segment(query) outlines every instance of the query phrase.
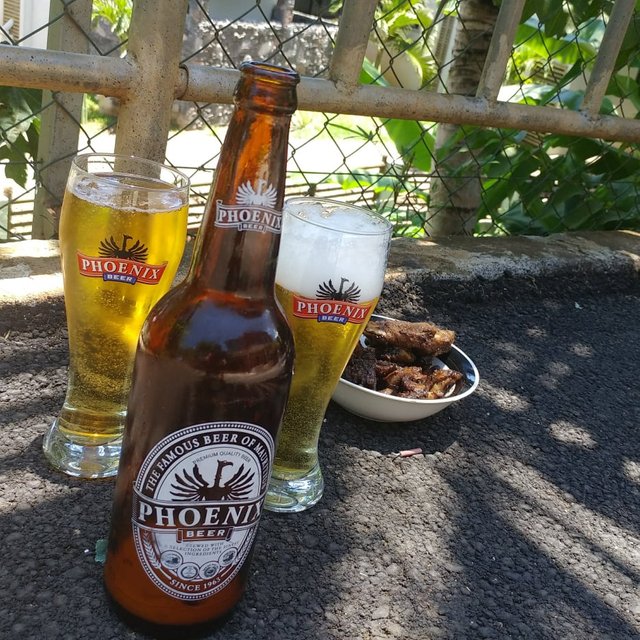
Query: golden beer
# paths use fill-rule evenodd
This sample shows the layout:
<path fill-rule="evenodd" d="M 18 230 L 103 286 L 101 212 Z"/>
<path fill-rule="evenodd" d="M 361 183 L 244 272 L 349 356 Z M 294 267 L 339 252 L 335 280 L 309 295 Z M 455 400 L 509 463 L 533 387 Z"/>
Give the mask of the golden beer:
<path fill-rule="evenodd" d="M 316 465 L 318 439 L 325 411 L 335 387 L 377 302 L 377 298 L 360 304 L 362 312 L 358 314 L 357 322 L 332 322 L 294 315 L 295 302 L 303 297 L 276 284 L 276 295 L 282 307 L 293 334 L 296 353 L 293 378 L 286 411 L 279 437 L 273 472 L 277 477 L 295 480 L 304 476 Z M 322 313 L 322 302 L 317 310 Z M 334 310 L 337 305 L 333 304 L 330 310 Z"/>
<path fill-rule="evenodd" d="M 136 345 L 141 326 L 152 306 L 170 287 L 180 262 L 186 238 L 187 192 L 164 180 L 114 171 L 89 175 L 72 171 L 63 202 L 60 223 L 60 242 L 70 357 L 67 393 L 61 412 L 45 439 L 45 453 L 53 465 L 70 474 L 86 477 L 102 477 L 116 472 Z"/>
<path fill-rule="evenodd" d="M 304 510 L 316 503 L 322 495 L 324 484 L 318 460 L 318 440 L 326 409 L 334 389 L 377 303 L 383 284 L 391 225 L 379 215 L 359 207 L 315 198 L 298 198 L 287 201 L 284 208 L 282 235 L 276 278 L 276 294 L 293 333 L 295 350 L 294 373 L 287 406 L 279 435 L 274 464 L 265 506 L 271 511 L 288 512 Z"/>

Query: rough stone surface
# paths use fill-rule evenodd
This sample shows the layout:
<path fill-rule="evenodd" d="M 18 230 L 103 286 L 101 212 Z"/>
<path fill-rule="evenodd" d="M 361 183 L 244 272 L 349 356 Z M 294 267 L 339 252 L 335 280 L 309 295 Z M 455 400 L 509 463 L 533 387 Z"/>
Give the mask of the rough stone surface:
<path fill-rule="evenodd" d="M 539 290 L 549 276 L 561 277 L 579 287 L 599 287 L 604 282 L 621 291 L 638 279 L 640 271 L 640 234 L 628 231 L 615 232 L 590 232 L 559 234 L 546 238 L 536 237 L 489 238 L 481 239 L 464 237 L 444 238 L 437 241 L 397 238 L 392 241 L 387 270 L 387 287 L 405 289 L 407 296 L 421 297 L 421 290 L 427 290 L 427 298 L 435 291 L 454 291 L 458 288 L 473 288 L 480 297 L 490 290 L 494 292 L 528 289 Z M 0 302 L 51 295 L 61 295 L 62 289 L 58 241 L 31 240 L 22 242 L 0 244 Z M 177 280 L 185 274 L 190 260 L 192 242 L 187 245 Z"/>
<path fill-rule="evenodd" d="M 390 258 L 390 275 L 379 310 L 402 318 L 430 318 L 457 331 L 459 346 L 474 359 L 482 379 L 475 395 L 426 420 L 408 424 L 377 424 L 360 419 L 331 404 L 319 448 L 327 487 L 318 506 L 296 516 L 264 515 L 247 593 L 226 625 L 208 638 L 272 640 L 430 639 L 629 640 L 640 638 L 640 393 L 636 373 L 640 356 L 637 328 L 640 309 L 637 235 L 613 234 L 604 239 L 567 242 L 568 259 L 530 273 L 506 269 L 460 276 L 463 263 L 452 264 L 449 277 L 443 266 L 454 244 L 416 252 L 403 271 L 397 242 Z M 68 358 L 63 304 L 60 295 L 26 295 L 28 279 L 48 273 L 23 257 L 3 257 L 0 261 L 0 285 L 26 277 L 11 298 L 5 287 L 0 311 L 0 533 L 4 554 L 0 569 L 0 637 L 82 640 L 141 639 L 108 608 L 102 586 L 102 567 L 94 559 L 95 543 L 107 535 L 112 482 L 80 482 L 50 471 L 41 454 L 42 435 L 63 402 Z M 32 274 L 6 277 L 6 266 L 28 264 Z M 420 447 L 424 455 L 399 459 L 398 451 Z M 509 250 L 514 257 L 525 255 L 515 242 Z M 550 246 L 535 239 L 534 247 Z"/>

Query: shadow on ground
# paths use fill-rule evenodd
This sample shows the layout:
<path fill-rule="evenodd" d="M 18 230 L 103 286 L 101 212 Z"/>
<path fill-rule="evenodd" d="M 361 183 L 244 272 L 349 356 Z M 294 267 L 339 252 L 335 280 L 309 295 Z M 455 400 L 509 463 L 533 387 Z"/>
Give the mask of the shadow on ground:
<path fill-rule="evenodd" d="M 587 293 L 557 290 L 552 296 L 533 292 L 516 299 L 511 296 L 431 299 L 424 314 L 459 331 L 458 344 L 476 361 L 482 380 L 476 395 L 427 420 L 406 425 L 369 423 L 331 404 L 321 442 L 321 458 L 327 486 L 323 500 L 312 511 L 290 516 L 264 514 L 249 590 L 228 625 L 213 638 L 325 639 L 417 638 L 630 639 L 640 636 L 640 562 L 636 551 L 640 535 L 640 448 L 638 438 L 640 391 L 633 377 L 640 354 L 633 318 L 640 317 L 639 291 Z M 96 541 L 107 534 L 112 482 L 83 483 L 52 472 L 42 461 L 41 436 L 62 403 L 66 381 L 66 343 L 62 305 L 52 301 L 32 308 L 4 307 L 0 319 L 0 420 L 0 536 L 5 542 L 0 574 L 0 636 L 105 640 L 134 637 L 108 609 L 102 588 L 101 567 L 92 557 Z M 400 315 L 420 314 L 421 294 L 384 302 Z M 421 448 L 424 454 L 401 459 L 399 450 Z"/>

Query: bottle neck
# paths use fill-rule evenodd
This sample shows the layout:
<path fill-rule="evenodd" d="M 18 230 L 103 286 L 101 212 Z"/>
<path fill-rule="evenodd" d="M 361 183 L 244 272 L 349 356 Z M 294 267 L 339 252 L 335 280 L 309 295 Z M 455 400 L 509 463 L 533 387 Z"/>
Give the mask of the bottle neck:
<path fill-rule="evenodd" d="M 248 297 L 272 297 L 273 293 L 285 185 L 288 135 L 291 113 L 267 113 L 237 106 L 228 129 L 219 159 L 214 183 L 194 250 L 189 279 L 201 287 Z"/>

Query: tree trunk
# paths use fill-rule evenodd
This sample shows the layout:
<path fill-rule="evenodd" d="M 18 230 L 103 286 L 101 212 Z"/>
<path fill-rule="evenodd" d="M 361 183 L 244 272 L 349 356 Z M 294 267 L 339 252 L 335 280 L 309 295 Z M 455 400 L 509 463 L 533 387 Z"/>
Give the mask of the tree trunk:
<path fill-rule="evenodd" d="M 455 143 L 461 129 L 458 125 L 441 123 L 437 130 L 435 145 L 436 162 L 431 183 L 429 214 L 425 227 L 430 236 L 439 236 L 471 234 L 476 223 L 477 210 L 481 202 L 480 167 L 470 162 L 461 175 L 456 175 L 460 167 L 472 157 L 463 137 Z M 491 0 L 460 0 L 458 7 L 458 23 L 452 54 L 453 62 L 450 70 L 446 89 L 448 93 L 475 96 L 495 25 L 498 11 Z"/>

